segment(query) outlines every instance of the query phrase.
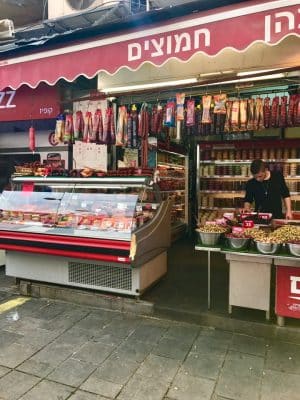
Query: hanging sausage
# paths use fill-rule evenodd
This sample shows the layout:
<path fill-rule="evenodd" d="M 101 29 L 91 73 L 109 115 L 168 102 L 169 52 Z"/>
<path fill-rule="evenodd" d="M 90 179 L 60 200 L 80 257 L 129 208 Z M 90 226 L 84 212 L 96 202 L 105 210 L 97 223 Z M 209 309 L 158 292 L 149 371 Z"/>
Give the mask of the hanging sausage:
<path fill-rule="evenodd" d="M 92 135 L 92 129 L 93 131 L 92 122 L 92 113 L 89 111 L 87 111 L 84 118 L 84 125 L 83 140 L 84 142 L 89 143 Z"/>
<path fill-rule="evenodd" d="M 32 125 L 29 129 L 29 150 L 33 152 L 34 152 L 36 147 L 35 136 L 35 129 Z"/>
<path fill-rule="evenodd" d="M 264 114 L 264 126 L 265 128 L 269 128 L 270 126 L 271 114 L 271 110 L 270 97 L 267 96 L 264 100 L 263 112 Z"/>
<path fill-rule="evenodd" d="M 73 115 L 69 113 L 65 115 L 65 127 L 63 135 L 63 142 L 66 144 L 71 144 L 73 140 L 74 129 L 73 128 Z"/>

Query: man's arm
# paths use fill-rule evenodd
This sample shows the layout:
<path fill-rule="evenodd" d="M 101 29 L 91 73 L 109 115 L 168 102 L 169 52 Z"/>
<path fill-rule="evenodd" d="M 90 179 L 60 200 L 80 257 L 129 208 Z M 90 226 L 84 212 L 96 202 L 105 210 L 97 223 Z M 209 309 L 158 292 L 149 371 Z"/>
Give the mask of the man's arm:
<path fill-rule="evenodd" d="M 286 214 L 286 219 L 292 219 L 293 217 L 292 212 L 291 201 L 291 197 L 285 197 L 284 200 L 285 207 L 286 211 L 285 216 Z"/>

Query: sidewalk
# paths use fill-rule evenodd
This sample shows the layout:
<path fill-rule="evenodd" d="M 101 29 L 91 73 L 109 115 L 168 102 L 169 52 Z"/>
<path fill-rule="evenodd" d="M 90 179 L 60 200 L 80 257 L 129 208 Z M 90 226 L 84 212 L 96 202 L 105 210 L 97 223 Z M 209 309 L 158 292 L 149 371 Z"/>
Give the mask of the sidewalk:
<path fill-rule="evenodd" d="M 108 399 L 131 400 L 229 400 L 299 400 L 300 386 L 300 344 L 238 334 L 190 324 L 88 307 L 50 300 L 21 297 L 11 291 L 1 291 L 0 309 L 0 400 L 101 400 Z"/>

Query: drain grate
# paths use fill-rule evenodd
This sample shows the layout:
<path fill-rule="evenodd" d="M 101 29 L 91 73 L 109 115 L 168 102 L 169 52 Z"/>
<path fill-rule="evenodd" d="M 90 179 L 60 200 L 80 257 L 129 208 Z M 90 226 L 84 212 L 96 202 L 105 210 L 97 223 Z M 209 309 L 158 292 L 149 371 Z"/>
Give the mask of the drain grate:
<path fill-rule="evenodd" d="M 128 268 L 121 267 L 109 265 L 101 265 L 89 263 L 69 262 L 68 270 L 70 283 L 77 283 L 83 285 L 87 285 L 95 287 L 123 289 L 124 290 L 132 290 L 132 270 Z"/>

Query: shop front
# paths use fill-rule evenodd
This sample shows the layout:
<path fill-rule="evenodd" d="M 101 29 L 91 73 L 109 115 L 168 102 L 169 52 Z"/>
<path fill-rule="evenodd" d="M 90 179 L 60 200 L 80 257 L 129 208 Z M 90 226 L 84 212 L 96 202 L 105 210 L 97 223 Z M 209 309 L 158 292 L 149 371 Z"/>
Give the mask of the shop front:
<path fill-rule="evenodd" d="M 245 183 L 249 176 L 249 166 L 253 158 L 263 158 L 275 169 L 281 170 L 287 178 L 291 193 L 294 212 L 298 207 L 298 163 L 300 167 L 299 102 L 299 1 L 280 1 L 259 2 L 251 1 L 207 11 L 104 37 L 8 59 L 0 65 L 1 86 L 16 89 L 23 84 L 36 88 L 41 81 L 53 86 L 62 78 L 71 82 L 81 75 L 90 78 L 98 75 L 98 88 L 96 96 L 72 102 L 72 120 L 78 136 L 74 137 L 72 175 L 64 182 L 48 175 L 44 180 L 54 193 L 64 193 L 62 198 L 55 198 L 60 204 L 52 209 L 46 203 L 37 225 L 22 225 L 18 239 L 20 247 L 11 248 L 11 215 L 0 224 L 0 246 L 10 252 L 10 274 L 19 277 L 134 294 L 140 293 L 166 273 L 166 268 L 157 271 L 144 286 L 130 284 L 133 289 L 109 289 L 103 284 L 91 283 L 100 279 L 100 267 L 113 281 L 118 267 L 124 281 L 129 267 L 142 268 L 151 261 L 150 271 L 155 271 L 156 265 L 166 265 L 166 261 L 157 260 L 158 256 L 165 257 L 170 241 L 162 242 L 158 215 L 166 215 L 165 224 L 170 217 L 174 226 L 188 227 L 192 232 L 196 224 L 207 225 L 240 208 Z M 61 268 L 69 273 L 60 281 L 41 273 L 37 264 L 34 271 L 22 269 L 18 260 L 32 234 L 45 235 L 45 240 L 54 240 L 51 252 L 44 246 L 31 245 L 30 255 L 51 253 L 53 257 L 69 256 L 68 265 Z M 151 175 L 156 186 L 160 186 L 160 201 L 153 201 L 153 194 L 148 196 L 146 203 L 141 201 L 145 183 L 141 184 L 137 194 L 134 176 L 131 183 L 113 182 L 121 174 Z M 256 253 L 256 261 L 267 270 L 260 293 L 249 290 L 248 297 L 257 297 L 260 309 L 269 313 L 271 270 L 274 260 L 266 262 L 262 254 Z M 101 192 L 116 189 L 123 198 L 115 206 L 118 215 L 107 216 L 108 201 L 103 197 L 97 201 L 104 203 L 93 209 L 94 198 L 80 198 L 83 189 L 92 192 L 102 185 Z M 251 257 L 246 275 L 235 267 L 236 255 L 226 251 L 233 279 L 256 279 L 256 270 L 252 270 Z M 86 149 L 93 146 L 109 155 L 111 163 L 87 165 L 93 152 Z M 237 303 L 235 288 L 231 280 L 232 288 L 228 306 L 252 307 L 248 301 Z M 30 178 L 14 177 L 15 188 L 21 188 L 27 179 L 37 187 L 42 183 Z M 106 129 L 108 121 L 114 122 L 105 141 L 98 121 L 103 117 Z M 76 253 L 77 242 L 70 241 L 74 234 L 85 242 L 80 255 Z M 103 242 L 99 248 L 112 247 L 108 259 L 104 251 L 94 250 L 98 236 Z M 88 267 L 92 278 L 76 276 L 82 269 Z M 50 258 L 48 271 L 62 261 Z M 16 213 L 22 205 L 16 200 L 14 208 L 6 211 Z M 135 203 L 135 215 L 129 215 L 129 204 Z M 138 196 L 125 202 L 125 185 L 128 196 Z M 62 254 L 62 247 L 69 247 L 69 254 Z M 150 215 L 150 225 L 141 223 Z M 85 259 L 102 261 L 95 265 Z M 103 241 L 106 235 L 114 235 L 108 238 L 109 244 Z M 88 252 L 90 256 L 82 258 L 82 251 Z M 114 118 L 108 120 L 109 108 Z M 54 218 L 49 222 L 43 223 L 44 218 Z M 115 224 L 113 233 L 108 228 Z M 99 127 L 95 134 L 93 124 Z M 74 188 L 74 178 L 79 180 Z M 143 258 L 144 250 L 149 256 Z M 36 214 L 36 209 L 27 212 Z M 105 100 L 104 108 L 99 104 Z M 105 231 L 100 227 L 106 223 Z M 57 270 L 53 276 L 63 272 Z M 64 226 L 67 218 L 69 226 Z M 15 203 L 10 199 L 7 204 Z"/>

